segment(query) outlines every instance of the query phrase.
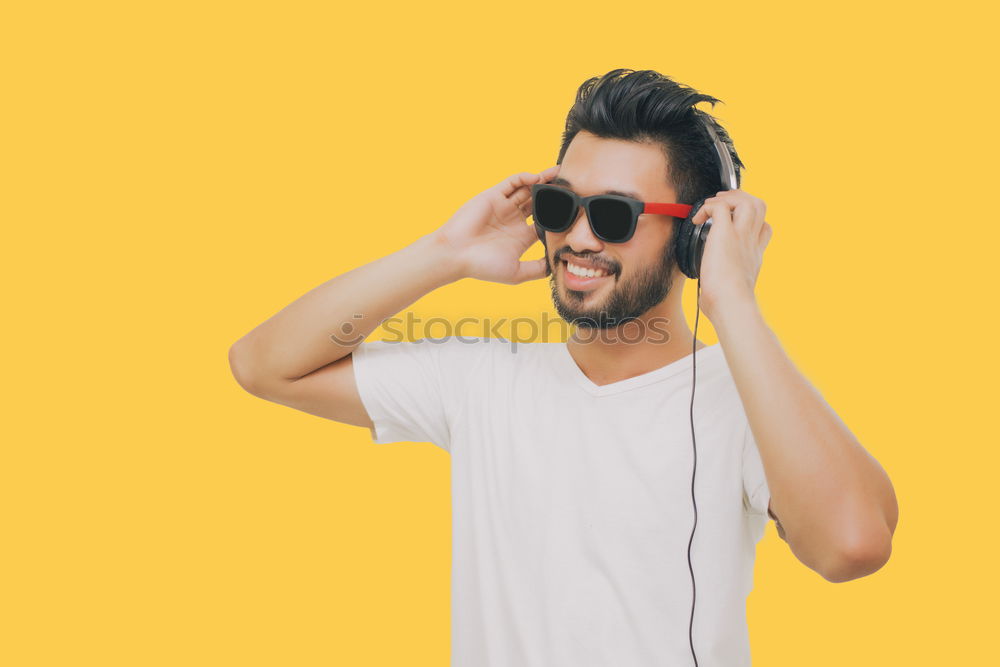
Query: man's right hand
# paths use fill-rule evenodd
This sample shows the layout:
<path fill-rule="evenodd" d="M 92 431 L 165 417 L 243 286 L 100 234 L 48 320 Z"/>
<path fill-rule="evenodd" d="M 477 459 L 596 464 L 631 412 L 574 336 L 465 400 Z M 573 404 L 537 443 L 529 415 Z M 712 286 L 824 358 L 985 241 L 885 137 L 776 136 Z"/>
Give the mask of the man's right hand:
<path fill-rule="evenodd" d="M 516 284 L 529 280 L 544 278 L 547 274 L 545 257 L 536 260 L 520 261 L 520 257 L 538 239 L 533 226 L 525 224 L 532 211 L 531 185 L 550 181 L 559 172 L 559 164 L 537 174 L 526 172 L 516 174 L 475 196 L 465 204 L 441 227 L 431 234 L 445 242 L 454 252 L 454 260 L 459 263 L 461 276 L 508 284 Z"/>
<path fill-rule="evenodd" d="M 525 224 L 532 211 L 530 185 L 555 178 L 559 165 L 537 174 L 520 173 L 470 199 L 446 224 L 395 252 L 340 275 L 307 292 L 234 343 L 228 357 L 235 378 L 244 389 L 262 398 L 336 421 L 370 428 L 372 423 L 360 398 L 354 375 L 352 352 L 380 323 L 434 289 L 467 276 L 511 285 L 546 276 L 545 259 L 520 262 L 521 255 L 538 239 L 532 226 Z"/>

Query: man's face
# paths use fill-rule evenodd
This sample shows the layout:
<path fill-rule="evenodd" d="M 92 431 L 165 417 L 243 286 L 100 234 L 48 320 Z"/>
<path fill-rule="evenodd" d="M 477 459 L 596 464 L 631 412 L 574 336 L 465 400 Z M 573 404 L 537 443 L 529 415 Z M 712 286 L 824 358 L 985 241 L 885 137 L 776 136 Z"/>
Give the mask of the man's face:
<path fill-rule="evenodd" d="M 671 216 L 646 214 L 639 217 L 635 234 L 628 242 L 616 244 L 603 242 L 593 234 L 582 206 L 573 225 L 563 233 L 546 232 L 547 246 L 546 258 L 552 271 L 550 281 L 554 303 L 560 316 L 568 322 L 584 327 L 613 328 L 640 316 L 665 298 L 671 286 L 675 264 L 671 251 L 673 224 Z M 550 182 L 585 196 L 617 191 L 645 202 L 676 203 L 675 191 L 666 181 L 667 165 L 660 146 L 603 138 L 581 131 L 573 139 L 565 155 L 557 178 Z M 605 276 L 583 278 L 572 275 L 571 266 L 602 271 Z"/>

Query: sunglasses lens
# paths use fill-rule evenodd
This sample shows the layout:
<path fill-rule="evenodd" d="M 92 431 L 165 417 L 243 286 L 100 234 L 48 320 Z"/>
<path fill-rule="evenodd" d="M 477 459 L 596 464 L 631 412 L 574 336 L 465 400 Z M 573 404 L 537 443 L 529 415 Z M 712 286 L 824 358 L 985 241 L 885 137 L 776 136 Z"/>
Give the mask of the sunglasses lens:
<path fill-rule="evenodd" d="M 596 235 L 609 242 L 622 242 L 628 237 L 632 227 L 632 211 L 629 205 L 622 201 L 611 199 L 595 199 L 590 204 L 591 224 Z"/>
<path fill-rule="evenodd" d="M 569 227 L 573 220 L 574 208 L 573 198 L 567 193 L 555 188 L 539 188 L 533 199 L 533 215 L 535 222 L 548 231 L 562 231 Z"/>

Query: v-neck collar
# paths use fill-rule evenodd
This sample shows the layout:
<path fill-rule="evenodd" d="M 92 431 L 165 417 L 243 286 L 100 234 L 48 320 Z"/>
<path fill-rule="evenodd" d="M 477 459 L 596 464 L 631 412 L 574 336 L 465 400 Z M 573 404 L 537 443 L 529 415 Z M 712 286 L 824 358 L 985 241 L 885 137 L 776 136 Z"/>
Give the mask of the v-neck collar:
<path fill-rule="evenodd" d="M 603 396 L 615 394 L 655 383 L 676 375 L 686 370 L 690 372 L 693 360 L 697 368 L 704 360 L 712 361 L 722 353 L 721 343 L 717 343 L 698 349 L 696 353 L 696 360 L 690 353 L 666 365 L 643 374 L 608 384 L 598 386 L 584 373 L 570 353 L 566 343 L 556 343 L 559 348 L 558 362 L 577 385 L 590 394 L 596 396 Z"/>

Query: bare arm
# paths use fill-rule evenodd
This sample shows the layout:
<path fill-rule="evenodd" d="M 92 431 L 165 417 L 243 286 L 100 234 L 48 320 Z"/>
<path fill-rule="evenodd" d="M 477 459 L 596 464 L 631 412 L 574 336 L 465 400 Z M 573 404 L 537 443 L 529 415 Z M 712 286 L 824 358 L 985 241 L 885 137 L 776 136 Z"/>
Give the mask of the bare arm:
<path fill-rule="evenodd" d="M 798 559 L 831 582 L 844 582 L 871 574 L 887 562 L 891 551 L 891 540 L 899 514 L 893 487 L 883 467 L 863 447 L 840 418 L 785 354 L 776 335 L 766 324 L 755 300 L 741 302 L 720 302 L 715 326 L 757 443 L 771 493 L 770 509 L 781 518 L 782 536 Z"/>
<path fill-rule="evenodd" d="M 536 239 L 532 228 L 524 223 L 531 210 L 530 185 L 555 176 L 558 166 L 539 174 L 519 173 L 472 198 L 442 227 L 394 253 L 336 277 L 311 290 L 240 338 L 229 350 L 230 367 L 239 384 L 254 395 L 330 419 L 359 426 L 372 427 L 354 383 L 351 353 L 379 324 L 434 289 L 467 276 L 510 284 L 545 277 L 545 260 L 519 261 L 520 257 Z"/>
<path fill-rule="evenodd" d="M 769 511 L 780 518 L 781 534 L 799 560 L 831 582 L 842 582 L 868 575 L 880 569 L 890 558 L 892 537 L 898 520 L 898 506 L 893 486 L 883 467 L 864 448 L 830 406 L 795 367 L 764 320 L 753 294 L 764 250 L 773 234 L 765 220 L 765 202 L 740 190 L 728 190 L 708 200 L 691 221 L 700 225 L 710 216 L 714 223 L 704 251 L 702 278 L 703 310 L 714 324 L 758 448 L 771 496 Z"/>

